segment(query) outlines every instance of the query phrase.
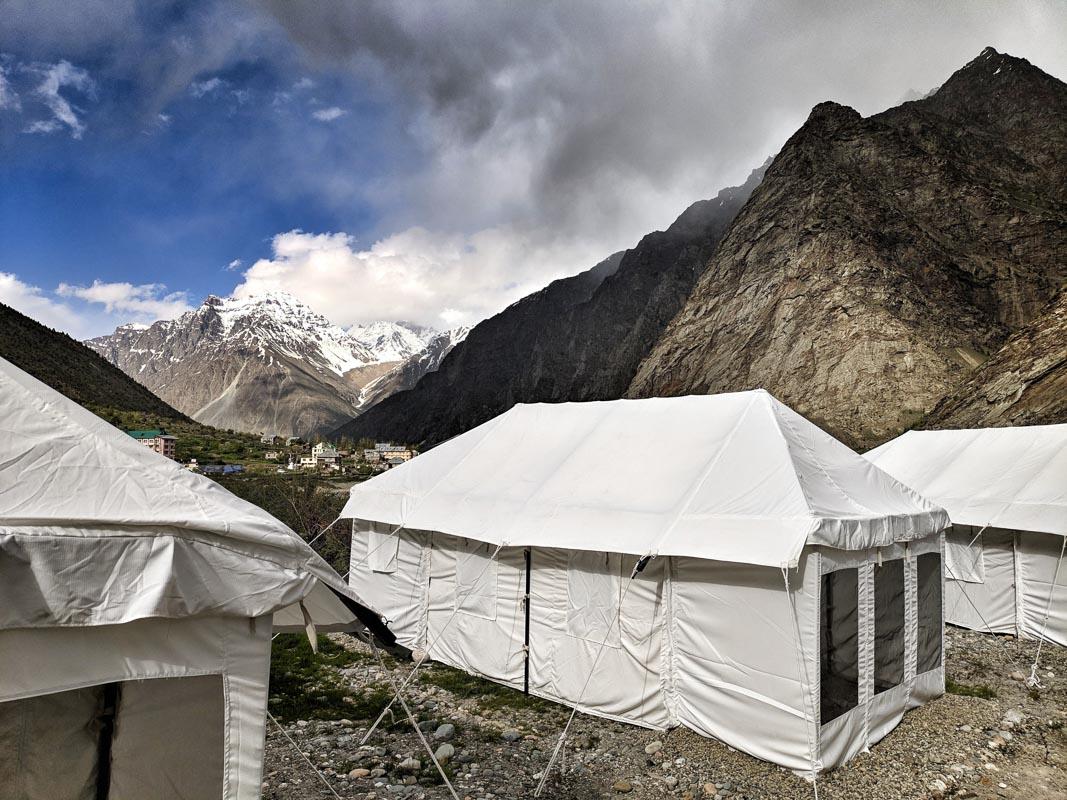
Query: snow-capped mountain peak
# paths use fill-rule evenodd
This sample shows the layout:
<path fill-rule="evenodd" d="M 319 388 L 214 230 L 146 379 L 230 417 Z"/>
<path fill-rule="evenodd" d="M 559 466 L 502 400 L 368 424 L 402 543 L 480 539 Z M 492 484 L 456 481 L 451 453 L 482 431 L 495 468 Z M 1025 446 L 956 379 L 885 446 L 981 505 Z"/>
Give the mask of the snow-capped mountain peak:
<path fill-rule="evenodd" d="M 229 297 L 210 296 L 197 308 L 173 320 L 160 320 L 150 326 L 122 325 L 110 335 L 87 341 L 89 346 L 187 414 L 208 424 L 254 431 L 265 429 L 302 434 L 339 425 L 357 412 L 360 389 L 368 379 L 389 370 L 424 350 L 437 332 L 406 322 L 374 322 L 345 330 L 289 293 L 275 291 L 251 296 Z"/>
<path fill-rule="evenodd" d="M 348 337 L 362 347 L 376 354 L 378 363 L 389 361 L 401 361 L 422 350 L 437 333 L 431 328 L 401 321 L 393 322 L 376 321 L 368 324 L 352 326 L 347 333 Z"/>

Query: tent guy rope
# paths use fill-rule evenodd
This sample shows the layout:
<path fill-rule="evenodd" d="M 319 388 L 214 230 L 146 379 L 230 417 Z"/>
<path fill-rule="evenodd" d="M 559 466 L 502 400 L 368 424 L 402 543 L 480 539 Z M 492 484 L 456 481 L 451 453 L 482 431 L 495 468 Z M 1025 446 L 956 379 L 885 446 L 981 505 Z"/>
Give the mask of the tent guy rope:
<path fill-rule="evenodd" d="M 284 729 L 273 715 L 268 711 L 267 716 L 275 725 L 292 746 L 295 751 L 300 755 L 301 759 L 307 763 L 330 792 L 335 799 L 339 800 L 343 800 L 324 775 L 300 748 L 298 744 L 294 741 Z"/>
<path fill-rule="evenodd" d="M 453 800 L 460 800 L 457 793 L 444 770 L 431 746 L 427 740 L 395 681 L 390 670 L 387 669 L 382 658 L 380 651 L 371 639 L 370 644 L 374 652 L 381 670 L 387 675 L 396 697 L 401 704 L 412 727 L 452 796 Z"/>
<path fill-rule="evenodd" d="M 383 720 L 399 697 L 399 692 L 406 688 L 418 670 L 428 658 L 430 652 L 456 617 L 462 604 L 462 600 L 466 598 L 482 578 L 490 565 L 507 542 L 499 544 L 486 562 L 478 576 L 471 582 L 471 586 L 463 596 L 457 599 L 452 613 L 433 639 L 422 652 L 411 670 L 373 724 L 361 740 L 360 745 L 364 745 Z"/>
<path fill-rule="evenodd" d="M 956 577 L 946 560 L 944 564 L 945 570 L 950 578 L 955 581 L 962 594 L 969 604 L 985 625 L 988 632 L 992 635 L 996 635 L 989 623 L 973 601 L 972 601 L 965 588 L 966 582 Z"/>
<path fill-rule="evenodd" d="M 1044 687 L 1037 674 L 1049 618 L 1053 596 L 1067 546 L 1067 535 L 1062 537 L 1061 548 L 1050 586 L 1044 615 L 1041 630 L 1038 636 L 1038 645 L 1030 675 L 1025 682 L 1030 688 L 1043 689 Z"/>

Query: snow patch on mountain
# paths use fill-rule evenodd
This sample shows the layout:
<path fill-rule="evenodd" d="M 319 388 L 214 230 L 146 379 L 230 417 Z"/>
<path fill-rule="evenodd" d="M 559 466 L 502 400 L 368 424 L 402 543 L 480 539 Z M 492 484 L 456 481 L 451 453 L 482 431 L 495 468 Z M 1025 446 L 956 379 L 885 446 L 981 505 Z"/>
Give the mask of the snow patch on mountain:
<path fill-rule="evenodd" d="M 438 333 L 432 329 L 406 322 L 375 322 L 343 329 L 287 292 L 271 292 L 251 297 L 208 297 L 199 307 L 173 320 L 161 320 L 149 326 L 123 324 L 113 334 L 86 341 L 87 345 L 146 386 L 170 398 L 180 410 L 208 424 L 256 431 L 277 417 L 292 417 L 289 424 L 280 426 L 301 434 L 339 424 L 357 413 L 360 389 L 345 377 L 355 369 L 387 370 L 422 352 Z"/>

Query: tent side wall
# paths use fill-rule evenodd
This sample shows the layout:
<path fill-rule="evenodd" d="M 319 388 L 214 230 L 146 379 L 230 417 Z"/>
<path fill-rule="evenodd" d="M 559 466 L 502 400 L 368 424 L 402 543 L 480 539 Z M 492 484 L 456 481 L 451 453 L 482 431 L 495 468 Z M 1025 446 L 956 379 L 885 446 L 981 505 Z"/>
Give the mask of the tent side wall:
<path fill-rule="evenodd" d="M 14 735 L 45 706 L 62 708 L 47 730 L 32 732 L 34 741 L 0 741 L 0 785 L 28 787 L 26 796 L 82 796 L 55 781 L 91 786 L 95 797 L 98 734 L 91 731 L 103 685 L 118 684 L 118 700 L 112 744 L 111 796 L 117 799 L 165 795 L 168 785 L 195 787 L 187 796 L 250 800 L 260 795 L 271 629 L 270 616 L 255 618 L 223 618 L 147 619 L 122 625 L 0 630 L 0 737 Z M 58 741 L 60 748 L 44 750 Z"/>
<path fill-rule="evenodd" d="M 379 612 L 392 632 L 396 635 L 398 643 L 412 650 L 425 645 L 426 619 L 430 562 L 429 563 L 431 534 L 419 531 L 397 530 L 396 526 L 353 519 L 348 583 L 360 591 L 368 604 Z"/>
<path fill-rule="evenodd" d="M 667 670 L 664 642 L 665 574 L 667 559 L 655 559 L 625 588 L 637 557 L 550 548 L 530 548 L 530 655 L 528 668 L 524 651 L 526 558 L 524 548 L 502 548 L 494 559 L 495 546 L 444 534 L 402 531 L 375 522 L 354 522 L 350 580 L 385 617 L 402 645 L 428 651 L 432 659 L 519 689 L 528 684 L 531 695 L 562 702 L 580 701 L 583 712 L 653 728 L 673 725 L 664 696 Z M 597 675 L 612 674 L 612 681 L 591 680 L 582 690 L 595 660 Z"/>
<path fill-rule="evenodd" d="M 992 528 L 984 530 L 971 526 L 956 525 L 946 533 L 945 561 L 946 579 L 945 622 L 977 631 L 1011 634 L 1017 634 L 1015 532 Z"/>
<path fill-rule="evenodd" d="M 636 558 L 612 553 L 531 548 L 530 694 L 579 705 L 584 712 L 658 729 L 681 724 L 754 755 L 804 773 L 840 765 L 890 732 L 906 711 L 943 693 L 942 536 L 938 534 L 903 545 L 853 552 L 806 547 L 797 570 L 789 570 L 790 596 L 780 569 L 683 557 L 656 558 L 625 588 Z M 369 522 L 355 523 L 351 580 L 386 615 L 403 645 L 427 650 L 432 659 L 520 689 L 524 686 L 525 561 L 523 548 L 502 548 L 494 559 L 495 546 L 437 533 L 396 531 Z M 853 698 L 830 718 L 824 700 L 838 696 L 850 681 Z"/>
<path fill-rule="evenodd" d="M 786 594 L 784 574 L 779 569 L 691 558 L 673 558 L 671 582 L 671 634 L 679 723 L 703 735 L 711 736 L 755 756 L 800 772 L 810 772 L 816 745 L 813 718 L 818 706 L 818 559 L 809 553 L 789 576 L 792 599 Z"/>
<path fill-rule="evenodd" d="M 532 548 L 531 563 L 530 688 L 532 694 L 571 704 L 578 702 L 582 712 L 661 730 L 673 723 L 667 704 L 667 651 L 665 643 L 667 588 L 664 578 L 669 559 L 654 559 L 631 581 L 638 558 L 632 555 L 546 548 Z M 522 645 L 520 625 L 518 645 Z"/>
<path fill-rule="evenodd" d="M 1019 604 L 1018 618 L 1021 637 L 1035 639 L 1043 637 L 1047 641 L 1067 647 L 1067 554 L 1061 559 L 1065 536 L 1028 532 L 1021 532 L 1018 537 L 1016 550 L 1018 589 L 1016 593 Z"/>
<path fill-rule="evenodd" d="M 1067 647 L 1067 558 L 1060 560 L 1064 536 L 1027 531 L 957 525 L 946 536 L 946 622 L 977 631 L 1017 635 L 1022 638 L 1035 639 L 1042 637 L 1052 643 Z"/>

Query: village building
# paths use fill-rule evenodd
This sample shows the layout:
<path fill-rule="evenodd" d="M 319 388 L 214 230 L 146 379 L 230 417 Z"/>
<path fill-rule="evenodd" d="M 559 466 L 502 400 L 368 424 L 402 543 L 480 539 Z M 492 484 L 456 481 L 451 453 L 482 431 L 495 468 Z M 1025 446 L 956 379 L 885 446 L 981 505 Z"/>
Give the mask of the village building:
<path fill-rule="evenodd" d="M 312 447 L 312 456 L 315 466 L 336 469 L 340 469 L 340 455 L 336 449 L 330 445 L 325 443 L 318 443 Z"/>
<path fill-rule="evenodd" d="M 163 429 L 149 429 L 147 430 L 133 430 L 125 431 L 128 435 L 137 440 L 146 447 L 168 458 L 175 459 L 177 437 L 167 434 Z"/>
<path fill-rule="evenodd" d="M 206 475 L 230 475 L 243 473 L 245 469 L 243 465 L 218 464 L 205 464 L 200 467 L 201 472 Z"/>
<path fill-rule="evenodd" d="M 408 461 L 414 456 L 414 452 L 409 448 L 404 447 L 388 443 L 376 443 L 376 451 L 379 457 L 388 461 L 391 459 L 398 459 L 402 462 Z"/>

